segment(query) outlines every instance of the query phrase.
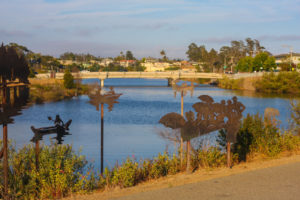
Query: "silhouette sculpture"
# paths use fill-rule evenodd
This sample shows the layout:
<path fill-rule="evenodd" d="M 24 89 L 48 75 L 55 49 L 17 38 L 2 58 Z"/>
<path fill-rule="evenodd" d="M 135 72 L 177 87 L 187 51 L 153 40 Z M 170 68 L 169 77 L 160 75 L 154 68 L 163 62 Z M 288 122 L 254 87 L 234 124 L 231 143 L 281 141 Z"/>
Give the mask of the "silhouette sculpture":
<path fill-rule="evenodd" d="M 113 87 L 110 87 L 110 91 L 106 92 L 101 87 L 97 85 L 90 88 L 90 91 L 88 95 L 90 99 L 89 103 L 95 106 L 97 111 L 99 111 L 99 107 L 101 104 L 101 153 L 100 157 L 101 161 L 101 174 L 103 174 L 103 168 L 104 140 L 104 104 L 107 104 L 109 112 L 112 111 L 113 107 L 115 103 L 120 103 L 116 100 L 123 94 L 117 94 L 113 89 Z"/>
<path fill-rule="evenodd" d="M 193 107 L 196 112 L 196 118 L 194 112 L 190 111 L 185 113 L 185 118 L 177 113 L 169 113 L 162 117 L 159 122 L 165 126 L 174 129 L 180 128 L 183 141 L 189 141 L 192 139 L 205 134 L 222 129 L 227 129 L 226 141 L 227 139 L 227 164 L 230 168 L 230 144 L 236 142 L 236 136 L 240 127 L 240 121 L 242 117 L 242 113 L 246 107 L 243 104 L 237 101 L 237 97 L 233 97 L 232 100 L 227 101 L 223 100 L 219 103 L 215 103 L 212 97 L 206 95 L 202 95 L 198 97 L 202 102 L 195 103 Z M 187 171 L 190 167 L 189 155 L 187 158 Z M 187 154 L 189 154 L 189 150 Z"/>
<path fill-rule="evenodd" d="M 33 126 L 31 126 L 31 130 L 33 131 L 34 135 L 34 137 L 30 140 L 33 142 L 35 142 L 42 139 L 44 135 L 52 134 L 56 134 L 58 135 L 54 138 L 57 140 L 58 144 L 63 144 L 61 143 L 65 140 L 61 139 L 66 135 L 70 135 L 69 131 L 68 133 L 69 127 L 71 125 L 72 121 L 71 119 L 65 123 L 60 119 L 59 115 L 56 115 L 55 121 L 54 119 L 53 121 L 51 117 L 48 117 L 49 120 L 54 122 L 54 126 L 44 127 L 40 128 L 36 128 Z"/>
<path fill-rule="evenodd" d="M 192 96 L 193 96 L 194 86 L 192 81 L 190 86 L 186 83 L 182 83 L 181 85 L 177 85 L 178 81 L 177 79 L 174 84 L 173 83 L 172 88 L 174 92 L 174 96 L 176 99 L 176 95 L 178 91 L 181 95 L 181 116 L 184 116 L 184 95 L 185 97 L 188 91 L 189 91 L 191 95 Z M 183 162 L 183 141 L 184 143 L 182 136 L 180 139 L 180 164 L 182 168 Z M 190 147 L 190 143 L 188 140 L 187 142 L 187 152 L 189 152 Z M 188 157 L 188 154 L 187 155 Z"/>

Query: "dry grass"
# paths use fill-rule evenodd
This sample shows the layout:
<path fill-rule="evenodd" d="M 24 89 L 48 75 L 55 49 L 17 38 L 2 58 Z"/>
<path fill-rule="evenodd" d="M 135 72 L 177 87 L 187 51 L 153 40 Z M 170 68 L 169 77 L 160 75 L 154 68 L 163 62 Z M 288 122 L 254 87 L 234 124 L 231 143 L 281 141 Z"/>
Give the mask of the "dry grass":
<path fill-rule="evenodd" d="M 41 79 L 29 78 L 29 80 L 30 84 L 35 85 L 39 84 L 40 85 L 48 85 L 59 84 L 63 84 L 63 80 L 51 79 Z"/>
<path fill-rule="evenodd" d="M 107 189 L 104 191 L 98 191 L 93 193 L 89 195 L 75 195 L 64 199 L 67 200 L 73 200 L 77 199 L 84 200 L 97 199 L 101 200 L 113 198 L 135 194 L 142 192 L 150 191 L 155 190 L 183 185 L 193 183 L 199 182 L 232 175 L 260 169 L 272 167 L 291 163 L 300 162 L 300 152 L 292 154 L 290 153 L 282 155 L 287 157 L 283 157 L 276 159 L 267 159 L 258 157 L 250 162 L 241 163 L 235 166 L 231 169 L 225 167 L 219 168 L 202 169 L 195 172 L 191 174 L 181 173 L 174 175 L 169 175 L 165 177 L 145 182 L 133 187 L 121 189 L 119 188 Z"/>

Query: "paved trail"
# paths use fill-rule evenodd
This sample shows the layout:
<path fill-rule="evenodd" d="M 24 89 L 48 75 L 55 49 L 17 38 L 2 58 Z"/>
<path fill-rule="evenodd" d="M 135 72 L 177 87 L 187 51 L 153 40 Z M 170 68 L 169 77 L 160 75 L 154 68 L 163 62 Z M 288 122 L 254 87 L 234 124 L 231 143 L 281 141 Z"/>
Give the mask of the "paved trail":
<path fill-rule="evenodd" d="M 220 199 L 241 200 L 300 200 L 300 162 L 258 170 L 229 176 L 191 184 L 146 192 L 114 199 L 115 200 L 165 200 L 183 200 L 192 199 L 207 200 L 205 199 L 214 200 Z"/>

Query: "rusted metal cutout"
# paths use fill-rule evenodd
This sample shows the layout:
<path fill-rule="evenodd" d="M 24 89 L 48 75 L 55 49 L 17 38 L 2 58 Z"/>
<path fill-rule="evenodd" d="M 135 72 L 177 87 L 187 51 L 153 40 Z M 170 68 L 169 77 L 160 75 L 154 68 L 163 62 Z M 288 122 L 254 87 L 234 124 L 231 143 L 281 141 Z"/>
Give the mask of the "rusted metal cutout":
<path fill-rule="evenodd" d="M 107 104 L 108 106 L 108 110 L 111 112 L 115 103 L 120 103 L 116 100 L 123 94 L 117 93 L 114 92 L 113 87 L 112 88 L 111 86 L 109 91 L 104 91 L 100 86 L 96 86 L 91 88 L 89 93 L 88 95 L 90 99 L 89 103 L 95 106 L 98 112 L 99 110 L 99 106 L 102 104 Z"/>
<path fill-rule="evenodd" d="M 115 93 L 115 92 L 111 86 L 109 91 L 103 91 L 105 90 L 98 85 L 95 85 L 90 88 L 89 96 L 90 100 L 89 103 L 95 106 L 97 111 L 99 111 L 100 104 L 101 106 L 101 145 L 100 149 L 101 148 L 100 156 L 101 164 L 100 162 L 101 168 L 100 166 L 101 174 L 103 174 L 103 168 L 104 146 L 104 104 L 107 104 L 109 112 L 112 111 L 114 104 L 119 102 L 117 101 L 122 94 L 120 93 Z"/>
<path fill-rule="evenodd" d="M 194 112 L 190 111 L 185 113 L 185 118 L 177 113 L 169 113 L 165 115 L 158 122 L 169 128 L 176 129 L 180 129 L 181 133 L 181 138 L 189 144 L 191 139 L 222 129 L 226 129 L 227 135 L 226 134 L 227 146 L 227 164 L 229 168 L 231 166 L 230 161 L 230 144 L 236 142 L 236 137 L 240 127 L 240 122 L 242 117 L 242 113 L 245 109 L 245 106 L 240 102 L 238 102 L 237 97 L 234 96 L 231 100 L 223 100 L 219 103 L 215 103 L 213 98 L 207 95 L 202 95 L 198 97 L 202 102 L 195 103 L 193 107 L 196 112 L 196 117 Z M 187 169 L 189 169 L 189 156 L 187 159 Z M 189 155 L 189 151 L 187 151 L 187 155 Z"/>

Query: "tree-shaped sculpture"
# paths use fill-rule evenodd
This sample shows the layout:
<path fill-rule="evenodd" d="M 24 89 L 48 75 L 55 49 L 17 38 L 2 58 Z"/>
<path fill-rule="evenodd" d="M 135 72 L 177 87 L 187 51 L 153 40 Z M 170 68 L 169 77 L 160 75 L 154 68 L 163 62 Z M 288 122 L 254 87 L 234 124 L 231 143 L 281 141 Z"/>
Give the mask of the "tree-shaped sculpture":
<path fill-rule="evenodd" d="M 180 84 L 182 85 L 177 85 L 178 80 L 176 80 L 172 86 L 172 88 L 174 92 L 174 96 L 176 99 L 176 95 L 178 91 L 181 95 L 181 115 L 183 118 L 184 114 L 184 97 L 187 93 L 189 91 L 192 97 L 194 88 L 193 82 L 191 82 L 191 85 L 189 85 L 186 83 Z M 183 162 L 183 139 L 181 136 L 180 143 L 180 162 L 182 168 Z M 189 140 L 187 143 L 187 152 L 190 147 L 189 146 Z"/>
<path fill-rule="evenodd" d="M 100 104 L 101 106 L 101 174 L 103 174 L 103 155 L 104 151 L 103 147 L 104 143 L 104 104 L 107 104 L 109 112 L 112 111 L 114 104 L 119 102 L 117 101 L 122 94 L 119 94 L 115 93 L 112 87 L 110 89 L 108 92 L 105 92 L 100 86 L 92 87 L 88 95 L 90 99 L 89 103 L 95 106 L 97 111 L 99 111 Z"/>
<path fill-rule="evenodd" d="M 233 97 L 232 100 L 227 100 L 227 106 L 225 100 L 223 100 L 219 103 L 214 103 L 214 99 L 207 95 L 202 95 L 198 97 L 202 102 L 195 103 L 193 107 L 197 113 L 197 117 L 195 120 L 195 116 L 192 111 L 186 112 L 186 120 L 180 115 L 176 113 L 169 113 L 162 117 L 159 122 L 165 126 L 174 129 L 181 128 L 181 136 L 183 140 L 188 142 L 192 139 L 199 136 L 207 134 L 211 132 L 219 130 L 223 128 L 227 130 L 227 165 L 230 166 L 230 143 L 236 142 L 236 136 L 238 131 L 240 127 L 240 120 L 242 116 L 242 113 L 245 107 L 242 103 L 238 102 L 236 97 Z M 190 148 L 188 148 L 187 155 L 187 170 L 189 173 L 190 167 Z"/>

